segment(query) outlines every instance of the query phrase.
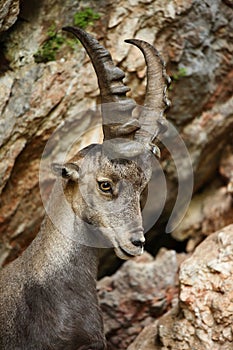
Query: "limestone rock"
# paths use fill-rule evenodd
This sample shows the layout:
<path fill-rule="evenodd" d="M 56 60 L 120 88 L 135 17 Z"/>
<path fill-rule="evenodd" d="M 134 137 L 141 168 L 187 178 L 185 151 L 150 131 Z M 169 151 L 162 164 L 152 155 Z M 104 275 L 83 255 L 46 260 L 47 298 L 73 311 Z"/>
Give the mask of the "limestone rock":
<path fill-rule="evenodd" d="M 158 320 L 156 324 L 152 325 L 150 331 L 144 331 L 154 335 L 154 345 L 149 346 L 148 350 L 187 350 L 191 349 L 202 350 L 210 349 L 217 350 L 228 350 L 232 349 L 233 334 L 232 330 L 233 314 L 232 293 L 233 288 L 232 284 L 233 264 L 233 225 L 231 225 L 211 235 L 202 243 L 197 247 L 193 255 L 181 264 L 179 278 L 180 285 L 179 302 L 179 306 L 174 308 Z M 133 345 L 142 340 L 142 336 L 131 345 L 130 350 L 139 349 Z"/>
<path fill-rule="evenodd" d="M 0 3 L 0 33 L 7 30 L 8 29 L 14 24 L 17 19 L 17 17 L 19 13 L 19 0 L 1 0 Z"/>
<path fill-rule="evenodd" d="M 187 247 L 187 251 L 192 251 L 198 243 L 204 239 L 204 237 L 232 223 L 233 219 L 233 199 L 226 186 L 219 185 L 219 182 L 216 181 L 199 194 L 195 194 L 191 201 L 190 205 L 186 214 L 180 225 L 171 233 L 173 237 L 180 241 L 189 239 Z"/>
<path fill-rule="evenodd" d="M 227 144 L 232 143 L 233 121 L 233 115 L 232 111 L 233 105 L 233 97 L 231 96 L 225 103 L 217 104 L 207 112 L 203 112 L 200 117 L 195 119 L 184 128 L 182 134 L 184 141 L 185 141 L 191 155 L 193 166 L 193 170 L 195 174 L 195 180 L 194 189 L 196 190 L 203 186 L 207 182 L 217 173 L 219 165 L 219 160 Z"/>
<path fill-rule="evenodd" d="M 143 327 L 149 324 L 157 317 L 166 311 L 173 303 L 177 294 L 176 276 L 180 260 L 174 251 L 161 250 L 155 260 L 147 253 L 142 256 L 126 262 L 113 276 L 104 278 L 98 282 L 98 292 L 104 319 L 105 330 L 108 341 L 114 349 L 126 349 L 132 340 L 139 334 Z"/>
<path fill-rule="evenodd" d="M 204 237 L 232 223 L 233 221 L 233 196 L 232 198 L 233 161 L 232 140 L 228 140 L 231 141 L 222 149 L 220 163 L 219 161 L 218 176 L 215 180 L 209 183 L 201 192 L 194 195 L 191 201 L 187 212 L 179 226 L 172 232 L 172 236 L 179 241 L 189 239 L 187 250 L 192 251 L 198 243 L 203 240 Z M 209 139 L 211 143 L 215 143 L 212 139 L 211 132 L 209 135 Z M 215 136 L 219 129 L 216 123 L 216 128 L 214 132 Z M 207 161 L 202 165 L 207 167 Z M 228 137 L 227 132 L 225 137 Z"/>
<path fill-rule="evenodd" d="M 157 321 L 156 321 L 153 323 L 145 327 L 140 334 L 136 339 L 127 349 L 128 350 L 153 350 L 155 347 L 155 335 L 157 331 Z"/>

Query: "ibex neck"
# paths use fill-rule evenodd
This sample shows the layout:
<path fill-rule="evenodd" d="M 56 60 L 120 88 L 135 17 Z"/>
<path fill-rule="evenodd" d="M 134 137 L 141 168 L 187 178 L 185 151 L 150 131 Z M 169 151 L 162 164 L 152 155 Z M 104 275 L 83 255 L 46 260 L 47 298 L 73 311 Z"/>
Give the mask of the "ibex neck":
<path fill-rule="evenodd" d="M 98 262 L 98 258 L 99 250 L 93 247 L 88 247 L 80 244 L 77 239 L 72 239 L 72 233 L 68 238 L 66 233 L 60 232 L 51 221 L 51 219 L 47 216 L 46 216 L 38 235 L 28 250 L 24 253 L 29 255 L 26 261 L 28 261 L 33 277 L 42 282 L 48 279 L 58 278 L 59 275 L 66 279 L 66 274 L 77 274 L 79 279 L 82 274 L 86 278 L 96 279 Z M 76 227 L 76 238 L 82 230 L 82 227 Z"/>
<path fill-rule="evenodd" d="M 80 274 L 86 275 L 90 278 L 96 278 L 98 261 L 98 255 L 99 251 L 94 247 L 89 247 L 82 244 L 85 240 L 83 238 L 86 234 L 85 224 L 81 220 L 76 218 L 72 209 L 71 204 L 67 202 L 67 197 L 64 196 L 63 189 L 60 182 L 55 184 L 53 191 L 44 221 L 41 226 L 40 232 L 29 248 L 24 252 L 29 256 L 23 261 L 27 261 L 31 268 L 32 272 L 32 278 L 36 278 L 40 280 L 55 278 L 60 274 L 68 273 L 72 271 L 80 276 Z"/>

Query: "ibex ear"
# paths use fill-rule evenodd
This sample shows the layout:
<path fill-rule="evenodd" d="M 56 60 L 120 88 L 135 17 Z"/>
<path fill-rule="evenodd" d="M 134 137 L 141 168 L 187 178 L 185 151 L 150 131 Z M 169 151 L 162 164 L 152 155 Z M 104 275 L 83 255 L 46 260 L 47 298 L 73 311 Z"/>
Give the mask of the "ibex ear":
<path fill-rule="evenodd" d="M 58 176 L 62 176 L 63 178 L 70 179 L 74 181 L 77 181 L 79 178 L 79 168 L 77 164 L 73 163 L 64 163 L 66 164 L 53 163 L 51 167 L 54 174 Z"/>

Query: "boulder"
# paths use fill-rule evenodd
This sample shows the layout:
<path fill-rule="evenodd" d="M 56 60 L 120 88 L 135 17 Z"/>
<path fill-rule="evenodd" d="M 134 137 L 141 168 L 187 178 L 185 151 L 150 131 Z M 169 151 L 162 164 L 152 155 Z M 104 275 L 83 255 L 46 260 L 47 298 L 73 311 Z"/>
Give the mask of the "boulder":
<path fill-rule="evenodd" d="M 177 274 L 178 268 L 183 256 L 177 256 L 175 251 L 162 249 L 155 259 L 147 253 L 140 257 L 135 258 L 126 262 L 122 266 L 116 273 L 109 277 L 105 277 L 98 282 L 98 292 L 101 308 L 103 312 L 105 331 L 110 348 L 117 349 L 126 349 L 129 344 L 141 331 L 143 327 L 153 322 L 153 320 L 164 313 L 172 306 L 175 301 L 177 294 Z"/>
<path fill-rule="evenodd" d="M 202 350 L 210 349 L 217 350 L 232 350 L 233 334 L 232 328 L 233 316 L 232 291 L 233 287 L 232 277 L 233 271 L 233 225 L 229 225 L 223 229 L 211 235 L 202 242 L 196 249 L 192 256 L 185 260 L 180 266 L 179 279 L 180 289 L 178 298 L 179 304 L 172 309 L 153 324 L 147 327 L 135 341 L 131 345 L 127 350 L 137 350 L 142 349 L 145 343 L 145 349 L 152 350 L 191 350 L 189 349 Z"/>

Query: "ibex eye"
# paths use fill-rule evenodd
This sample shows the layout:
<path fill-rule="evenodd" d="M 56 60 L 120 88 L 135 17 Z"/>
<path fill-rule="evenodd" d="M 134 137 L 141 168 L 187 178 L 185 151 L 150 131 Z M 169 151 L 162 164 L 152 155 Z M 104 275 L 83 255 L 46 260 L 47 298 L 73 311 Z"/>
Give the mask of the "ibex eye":
<path fill-rule="evenodd" d="M 108 193 L 112 192 L 112 187 L 110 183 L 106 181 L 102 181 L 104 182 L 98 182 L 100 190 L 104 192 Z"/>

